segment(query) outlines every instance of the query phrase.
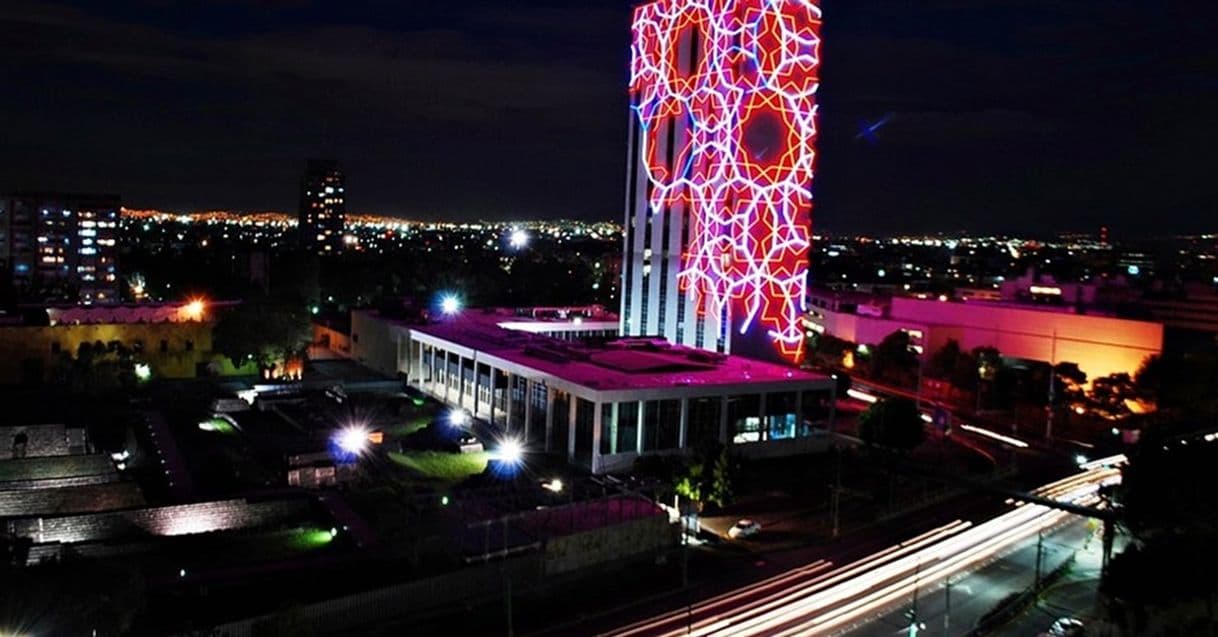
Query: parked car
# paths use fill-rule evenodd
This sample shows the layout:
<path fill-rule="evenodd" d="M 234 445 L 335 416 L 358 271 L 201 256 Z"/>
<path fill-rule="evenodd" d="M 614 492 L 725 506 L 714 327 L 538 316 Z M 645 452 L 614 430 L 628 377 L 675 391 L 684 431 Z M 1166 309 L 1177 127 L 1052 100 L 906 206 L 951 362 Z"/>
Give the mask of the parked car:
<path fill-rule="evenodd" d="M 1074 618 L 1058 618 L 1050 627 L 1047 632 L 1041 634 L 1041 637 L 1084 637 L 1085 633 L 1085 628 L 1084 624 L 1081 620 Z"/>
<path fill-rule="evenodd" d="M 480 440 L 471 433 L 464 432 L 457 439 L 458 451 L 463 454 L 483 452 L 484 446 Z"/>
<path fill-rule="evenodd" d="M 741 539 L 754 536 L 759 533 L 761 529 L 761 525 L 755 521 L 750 519 L 741 519 L 729 529 L 728 534 L 729 538 L 736 539 Z"/>

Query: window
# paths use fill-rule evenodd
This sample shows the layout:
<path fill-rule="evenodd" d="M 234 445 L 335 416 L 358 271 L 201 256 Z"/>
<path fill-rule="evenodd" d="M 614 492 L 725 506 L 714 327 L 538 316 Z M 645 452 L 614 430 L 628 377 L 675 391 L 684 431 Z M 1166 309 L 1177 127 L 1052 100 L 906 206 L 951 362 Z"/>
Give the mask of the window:
<path fill-rule="evenodd" d="M 766 426 L 769 440 L 778 440 L 794 438 L 796 434 L 796 392 L 784 392 L 766 395 Z"/>
<path fill-rule="evenodd" d="M 680 416 L 680 400 L 670 399 L 671 400 L 647 401 L 644 408 L 644 422 L 643 451 L 665 450 L 678 448 L 679 444 Z"/>
<path fill-rule="evenodd" d="M 689 399 L 687 431 L 687 447 L 694 449 L 718 440 L 720 431 L 721 400 L 718 396 Z"/>
<path fill-rule="evenodd" d="M 616 453 L 630 453 L 638 451 L 638 427 L 639 405 L 637 401 L 619 403 L 616 437 Z"/>
<path fill-rule="evenodd" d="M 760 410 L 760 397 L 756 394 L 730 397 L 728 403 L 728 423 L 733 443 L 747 443 L 758 442 L 762 440 Z"/>

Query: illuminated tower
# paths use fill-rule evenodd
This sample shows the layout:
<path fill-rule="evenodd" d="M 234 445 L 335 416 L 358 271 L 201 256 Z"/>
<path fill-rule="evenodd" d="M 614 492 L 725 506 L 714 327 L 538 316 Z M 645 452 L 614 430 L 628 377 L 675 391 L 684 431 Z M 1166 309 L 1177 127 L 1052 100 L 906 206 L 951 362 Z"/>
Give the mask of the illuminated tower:
<path fill-rule="evenodd" d="M 659 0 L 635 9 L 630 84 L 632 111 L 627 201 L 622 318 L 623 335 L 662 335 L 674 342 L 714 351 L 793 359 L 800 357 L 803 340 L 798 320 L 804 309 L 809 259 L 821 16 L 819 8 L 809 0 Z"/>
<path fill-rule="evenodd" d="M 298 232 L 302 246 L 317 250 L 317 254 L 333 254 L 339 252 L 343 245 L 344 226 L 346 214 L 344 176 L 337 161 L 328 160 L 309 160 L 301 186 L 301 199 L 298 222 Z"/>

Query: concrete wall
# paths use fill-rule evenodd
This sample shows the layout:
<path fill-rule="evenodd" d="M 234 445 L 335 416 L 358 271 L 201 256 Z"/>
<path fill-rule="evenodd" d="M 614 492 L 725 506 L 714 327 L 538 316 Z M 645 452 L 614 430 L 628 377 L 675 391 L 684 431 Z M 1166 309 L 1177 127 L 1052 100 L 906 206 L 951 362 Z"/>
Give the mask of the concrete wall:
<path fill-rule="evenodd" d="M 117 482 L 106 484 L 56 488 L 0 491 L 0 517 L 21 517 L 41 515 L 57 515 L 129 508 L 143 506 L 145 502 L 138 486 L 131 482 Z"/>
<path fill-rule="evenodd" d="M 15 426 L 0 427 L 0 460 L 16 457 L 31 457 L 62 456 L 74 453 L 84 453 L 83 442 L 83 435 L 78 431 L 73 434 L 73 444 L 70 444 L 67 427 L 62 424 L 49 424 L 47 425 Z M 14 456 L 14 451 L 21 455 L 22 448 L 14 449 L 13 442 L 15 437 L 23 432 L 28 440 L 23 449 L 24 455 Z"/>
<path fill-rule="evenodd" d="M 385 375 L 394 376 L 398 373 L 398 343 L 393 334 L 390 322 L 379 317 L 369 310 L 357 310 L 351 312 L 351 355 L 352 359 Z"/>
<path fill-rule="evenodd" d="M 298 607 L 288 612 L 287 617 L 295 623 L 289 625 L 308 625 L 319 634 L 347 634 L 349 628 L 408 616 L 430 608 L 450 605 L 456 599 L 475 599 L 491 595 L 502 596 L 507 581 L 516 589 L 526 589 L 540 580 L 541 568 L 539 553 L 473 567 L 427 579 L 409 582 Z M 231 637 L 252 637 L 275 626 L 282 616 L 265 615 L 217 626 L 214 633 Z"/>
<path fill-rule="evenodd" d="M 679 531 L 669 522 L 666 514 L 652 516 L 594 529 L 570 535 L 551 538 L 545 543 L 545 575 L 553 575 L 576 570 L 605 562 L 622 559 L 674 546 L 679 539 Z"/>
<path fill-rule="evenodd" d="M 253 503 L 240 499 L 72 516 L 27 518 L 7 521 L 7 532 L 14 535 L 33 538 L 36 543 L 60 542 L 68 543 L 154 536 L 175 536 L 271 525 L 293 521 L 308 513 L 308 502 L 302 499 L 282 500 Z"/>

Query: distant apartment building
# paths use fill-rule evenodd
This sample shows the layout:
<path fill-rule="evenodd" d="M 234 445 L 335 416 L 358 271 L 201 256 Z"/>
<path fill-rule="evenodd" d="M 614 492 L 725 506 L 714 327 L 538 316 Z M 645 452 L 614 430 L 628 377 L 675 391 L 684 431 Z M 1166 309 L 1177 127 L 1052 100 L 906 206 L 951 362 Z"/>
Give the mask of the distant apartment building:
<path fill-rule="evenodd" d="M 0 265 L 20 300 L 27 302 L 115 303 L 119 300 L 119 286 L 116 259 L 116 240 L 121 201 L 117 195 L 25 192 L 0 198 Z"/>
<path fill-rule="evenodd" d="M 298 235 L 303 246 L 322 254 L 334 254 L 342 251 L 346 208 L 345 182 L 344 175 L 337 160 L 309 160 L 301 184 L 301 192 L 298 222 Z"/>

